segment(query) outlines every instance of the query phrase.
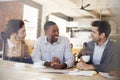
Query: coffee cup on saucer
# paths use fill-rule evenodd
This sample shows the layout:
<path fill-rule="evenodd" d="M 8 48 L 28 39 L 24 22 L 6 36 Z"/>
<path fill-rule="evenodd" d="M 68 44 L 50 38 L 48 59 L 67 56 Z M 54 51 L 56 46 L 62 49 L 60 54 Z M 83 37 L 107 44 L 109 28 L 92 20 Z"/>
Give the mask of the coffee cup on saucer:
<path fill-rule="evenodd" d="M 90 59 L 90 55 L 85 55 L 81 57 L 84 62 L 89 62 Z"/>
<path fill-rule="evenodd" d="M 35 68 L 45 68 L 45 67 L 42 62 L 35 62 L 32 67 Z"/>

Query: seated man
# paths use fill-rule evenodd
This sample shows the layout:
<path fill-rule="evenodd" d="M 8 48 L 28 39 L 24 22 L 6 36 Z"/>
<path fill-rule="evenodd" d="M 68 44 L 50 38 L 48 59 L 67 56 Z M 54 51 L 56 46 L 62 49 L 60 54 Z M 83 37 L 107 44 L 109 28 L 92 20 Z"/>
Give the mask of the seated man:
<path fill-rule="evenodd" d="M 3 59 L 12 61 L 21 62 L 28 63 L 32 63 L 32 60 L 28 50 L 27 44 L 26 46 L 24 39 L 26 35 L 24 23 L 22 20 L 18 19 L 13 19 L 9 20 L 5 31 L 4 42 L 3 58 Z"/>
<path fill-rule="evenodd" d="M 118 45 L 115 43 L 109 40 L 108 37 L 111 31 L 111 29 L 110 24 L 106 21 L 94 21 L 92 24 L 92 30 L 91 34 L 92 40 L 91 42 L 88 42 L 87 50 L 87 54 L 91 56 L 91 58 L 89 64 L 86 63 L 82 61 L 77 64 L 77 68 L 79 69 L 88 70 L 94 70 L 104 72 L 118 71 L 120 66 L 120 62 L 119 57 L 120 59 L 120 49 L 119 45 Z"/>
<path fill-rule="evenodd" d="M 32 58 L 34 62 L 42 62 L 44 66 L 53 67 L 51 68 L 59 69 L 68 68 L 72 67 L 74 63 L 74 59 L 71 51 L 69 40 L 65 37 L 59 36 L 59 29 L 56 23 L 52 22 L 53 21 L 50 21 L 46 22 L 44 26 L 45 36 L 41 36 L 40 39 L 39 37 L 35 44 L 33 52 Z"/>

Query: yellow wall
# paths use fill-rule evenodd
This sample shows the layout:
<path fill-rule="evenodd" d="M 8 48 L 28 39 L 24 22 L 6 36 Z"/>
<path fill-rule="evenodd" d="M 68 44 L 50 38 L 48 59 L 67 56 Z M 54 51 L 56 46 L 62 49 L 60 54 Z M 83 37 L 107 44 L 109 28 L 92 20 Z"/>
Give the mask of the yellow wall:
<path fill-rule="evenodd" d="M 80 50 L 81 49 L 75 48 L 73 48 L 72 51 L 73 54 L 77 54 L 76 53 L 78 54 Z"/>
<path fill-rule="evenodd" d="M 33 40 L 25 40 L 26 45 L 27 44 L 29 51 L 29 52 L 31 55 L 34 48 L 34 45 L 35 41 Z"/>

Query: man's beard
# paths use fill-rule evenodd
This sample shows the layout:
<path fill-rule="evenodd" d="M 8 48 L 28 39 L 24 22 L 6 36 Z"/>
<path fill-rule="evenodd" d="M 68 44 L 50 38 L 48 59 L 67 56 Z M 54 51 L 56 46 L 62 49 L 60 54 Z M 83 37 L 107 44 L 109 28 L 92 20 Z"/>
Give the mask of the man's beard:
<path fill-rule="evenodd" d="M 47 37 L 48 42 L 53 43 L 57 41 L 58 40 L 58 36 L 54 36 L 56 37 Z"/>
<path fill-rule="evenodd" d="M 100 42 L 101 42 L 101 38 L 95 39 L 94 37 L 93 41 L 97 43 Z"/>
<path fill-rule="evenodd" d="M 52 42 L 56 42 L 58 40 L 58 36 L 56 36 L 50 40 L 52 40 Z"/>
<path fill-rule="evenodd" d="M 98 37 L 97 40 L 94 36 L 90 36 L 90 39 L 91 37 L 92 41 L 97 42 L 101 41 L 101 38 Z"/>

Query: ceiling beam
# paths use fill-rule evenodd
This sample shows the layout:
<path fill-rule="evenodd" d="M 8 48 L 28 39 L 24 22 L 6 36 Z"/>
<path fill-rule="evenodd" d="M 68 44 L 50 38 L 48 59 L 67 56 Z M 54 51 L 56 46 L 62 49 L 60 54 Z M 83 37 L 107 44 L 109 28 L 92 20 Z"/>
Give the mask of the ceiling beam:
<path fill-rule="evenodd" d="M 58 17 L 59 17 L 68 21 L 73 21 L 73 18 L 65 15 L 61 13 L 52 13 L 50 14 Z"/>
<path fill-rule="evenodd" d="M 80 9 L 79 12 L 80 13 L 84 15 L 91 16 L 94 18 L 100 19 L 98 18 L 100 18 L 99 15 L 100 17 L 99 13 L 98 13 L 93 10 L 84 10 Z"/>
<path fill-rule="evenodd" d="M 92 17 L 100 19 L 99 18 L 99 14 L 92 10 L 91 11 L 87 11 Z"/>

